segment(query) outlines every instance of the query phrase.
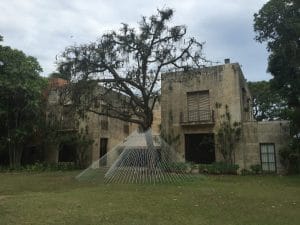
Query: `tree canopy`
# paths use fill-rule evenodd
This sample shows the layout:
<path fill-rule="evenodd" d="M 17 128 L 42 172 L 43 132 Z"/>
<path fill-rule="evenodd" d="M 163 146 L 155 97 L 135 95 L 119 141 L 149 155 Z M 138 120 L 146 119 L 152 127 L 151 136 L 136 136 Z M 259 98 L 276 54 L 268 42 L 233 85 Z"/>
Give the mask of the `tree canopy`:
<path fill-rule="evenodd" d="M 271 0 L 266 3 L 258 13 L 254 15 L 254 29 L 256 33 L 256 40 L 260 42 L 267 42 L 267 48 L 270 53 L 268 67 L 268 71 L 273 75 L 273 79 L 271 81 L 272 86 L 287 102 L 289 107 L 292 108 L 300 117 L 300 47 L 299 49 L 300 42 L 300 5 L 299 1 L 291 0 Z M 300 118 L 296 121 L 294 121 L 300 130 Z"/>
<path fill-rule="evenodd" d="M 103 35 L 95 42 L 78 46 L 73 46 L 66 48 L 58 62 L 60 73 L 70 77 L 74 85 L 73 103 L 77 103 L 77 109 L 84 105 L 85 110 L 89 110 L 101 115 L 105 114 L 122 120 L 137 123 L 144 130 L 150 129 L 153 119 L 152 110 L 158 98 L 160 89 L 159 84 L 161 73 L 177 70 L 189 70 L 196 67 L 200 67 L 205 61 L 201 55 L 202 45 L 194 38 L 186 38 L 186 27 L 181 25 L 179 26 L 170 26 L 168 25 L 173 15 L 173 9 L 166 9 L 162 10 L 158 10 L 158 13 L 147 18 L 143 16 L 139 24 L 138 28 L 133 28 L 123 22 L 121 29 L 117 31 L 112 31 Z M 108 107 L 103 111 L 92 108 L 95 99 L 99 100 Z M 119 94 L 118 103 L 112 105 L 112 93 Z M 104 91 L 96 93 L 92 90 L 100 85 L 104 87 Z"/>
<path fill-rule="evenodd" d="M 11 47 L 0 45 L 0 127 L 0 144 L 3 148 L 3 150 L 8 150 L 11 167 L 19 166 L 24 144 L 26 140 L 35 130 L 37 126 L 36 121 L 40 114 L 40 109 L 39 105 L 42 99 L 41 93 L 46 81 L 38 75 L 42 70 L 36 59 L 30 56 L 26 56 L 22 51 L 10 48 Z"/>
<path fill-rule="evenodd" d="M 271 81 L 271 86 L 287 103 L 289 109 L 288 112 L 288 117 L 291 122 L 291 133 L 293 138 L 289 146 L 285 149 L 281 150 L 282 163 L 287 166 L 289 171 L 300 172 L 300 47 L 300 2 L 297 0 L 271 0 L 265 4 L 259 12 L 254 15 L 254 29 L 257 35 L 256 40 L 260 42 L 267 42 L 268 51 L 270 52 L 268 66 L 268 71 L 273 75 L 273 79 Z"/>
<path fill-rule="evenodd" d="M 270 87 L 271 86 L 269 81 L 260 81 L 256 82 L 248 82 L 248 86 L 252 95 L 252 105 L 254 118 L 258 121 L 266 120 L 270 120 L 287 119 L 286 110 L 287 112 L 287 106 L 286 102 L 279 94 Z"/>

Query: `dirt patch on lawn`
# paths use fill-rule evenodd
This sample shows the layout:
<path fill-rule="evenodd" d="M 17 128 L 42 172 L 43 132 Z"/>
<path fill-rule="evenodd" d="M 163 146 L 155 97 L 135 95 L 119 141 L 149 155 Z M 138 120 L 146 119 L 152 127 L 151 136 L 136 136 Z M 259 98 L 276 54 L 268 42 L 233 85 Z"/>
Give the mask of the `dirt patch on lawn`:
<path fill-rule="evenodd" d="M 0 201 L 6 198 L 10 197 L 10 195 L 0 195 Z"/>

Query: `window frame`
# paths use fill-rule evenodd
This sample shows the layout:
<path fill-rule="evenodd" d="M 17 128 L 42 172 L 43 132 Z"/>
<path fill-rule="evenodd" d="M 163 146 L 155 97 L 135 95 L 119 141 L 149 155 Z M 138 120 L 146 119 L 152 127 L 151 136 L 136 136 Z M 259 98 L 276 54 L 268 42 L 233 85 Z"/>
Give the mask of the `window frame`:
<path fill-rule="evenodd" d="M 260 143 L 259 145 L 260 149 L 259 147 L 260 155 L 260 162 L 261 168 L 263 173 L 277 173 L 277 163 L 276 154 L 275 143 L 271 143 L 267 142 L 269 143 Z M 270 164 L 273 163 L 269 161 L 269 157 L 268 158 L 268 162 L 263 162 L 262 157 L 262 147 L 263 145 L 267 145 L 267 146 L 271 145 L 273 146 L 274 163 L 274 164 L 275 170 L 270 170 Z M 263 163 L 267 163 L 268 167 L 268 170 L 263 170 Z M 268 151 L 267 153 L 263 153 L 268 155 L 270 154 Z"/>

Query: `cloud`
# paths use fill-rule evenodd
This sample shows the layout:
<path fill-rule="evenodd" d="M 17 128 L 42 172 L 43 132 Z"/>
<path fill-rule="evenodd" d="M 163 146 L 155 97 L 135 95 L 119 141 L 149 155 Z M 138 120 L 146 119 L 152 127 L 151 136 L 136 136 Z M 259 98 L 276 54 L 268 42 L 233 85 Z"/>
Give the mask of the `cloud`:
<path fill-rule="evenodd" d="M 170 7 L 174 9 L 175 13 L 172 24 L 186 24 L 188 28 L 188 35 L 194 36 L 201 41 L 206 41 L 205 54 L 213 60 L 223 61 L 223 59 L 229 57 L 242 64 L 245 75 L 249 80 L 269 79 L 271 77 L 266 75 L 267 53 L 264 46 L 254 42 L 253 23 L 253 13 L 257 12 L 267 0 L 247 1 L 247 5 L 244 0 L 229 0 L 225 1 L 217 0 L 185 0 L 153 0 L 149 1 L 129 0 L 122 2 L 118 0 L 91 0 L 87 1 L 81 0 L 54 0 L 50 1 L 38 0 L 12 0 L 0 3 L 1 12 L 0 19 L 1 36 L 4 36 L 4 44 L 9 45 L 37 58 L 44 70 L 44 76 L 55 70 L 55 57 L 68 46 L 74 44 L 87 43 L 96 40 L 103 32 L 119 28 L 122 21 L 135 26 L 142 15 L 149 16 L 156 13 L 156 9 Z"/>

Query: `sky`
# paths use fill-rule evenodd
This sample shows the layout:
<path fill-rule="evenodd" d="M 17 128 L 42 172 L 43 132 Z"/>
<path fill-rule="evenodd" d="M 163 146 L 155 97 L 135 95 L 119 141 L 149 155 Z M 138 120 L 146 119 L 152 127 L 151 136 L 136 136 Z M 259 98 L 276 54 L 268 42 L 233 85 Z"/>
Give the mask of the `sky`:
<path fill-rule="evenodd" d="M 230 58 L 231 62 L 238 62 L 241 66 L 246 79 L 250 81 L 269 80 L 272 76 L 266 72 L 268 55 L 265 44 L 260 44 L 254 40 L 255 34 L 253 30 L 253 16 L 268 0 L 168 0 L 71 0 L 0 0 L 0 34 L 5 38 L 2 44 L 21 50 L 27 54 L 36 57 L 44 71 L 42 75 L 47 76 L 56 70 L 56 58 L 67 46 L 92 42 L 108 31 L 118 29 L 124 22 L 135 27 L 142 16 L 150 16 L 157 13 L 157 9 L 172 8 L 175 12 L 171 24 L 176 25 L 187 25 L 187 37 L 194 37 L 201 42 L 205 42 L 203 52 L 207 59 L 223 63 L 225 58 Z"/>

